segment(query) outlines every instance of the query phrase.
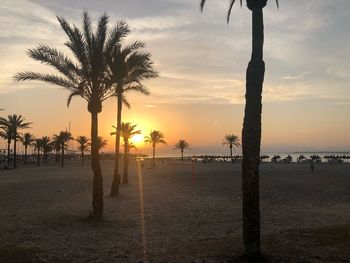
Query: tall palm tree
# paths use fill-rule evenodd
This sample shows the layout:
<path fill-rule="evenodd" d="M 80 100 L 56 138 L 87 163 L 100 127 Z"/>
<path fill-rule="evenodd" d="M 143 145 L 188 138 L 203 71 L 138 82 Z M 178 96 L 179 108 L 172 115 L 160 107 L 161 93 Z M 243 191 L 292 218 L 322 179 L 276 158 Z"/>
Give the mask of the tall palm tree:
<path fill-rule="evenodd" d="M 129 122 L 125 123 L 122 123 L 121 128 L 121 136 L 123 137 L 124 143 L 124 157 L 123 172 L 123 176 L 122 183 L 124 184 L 128 184 L 128 174 L 129 156 L 129 152 L 130 146 L 129 139 L 135 135 L 137 134 L 141 134 L 141 130 L 135 130 L 135 129 L 137 125 L 133 125 Z M 115 126 L 112 127 L 116 128 Z"/>
<path fill-rule="evenodd" d="M 111 195 L 113 196 L 119 193 L 120 176 L 119 173 L 119 154 L 121 131 L 121 123 L 122 107 L 123 103 L 130 107 L 130 106 L 126 99 L 126 93 L 132 91 L 141 93 L 145 95 L 149 95 L 149 91 L 141 82 L 146 79 L 155 78 L 158 76 L 156 71 L 153 68 L 153 62 L 150 54 L 141 50 L 145 47 L 145 43 L 138 41 L 124 47 L 119 44 L 114 48 L 112 56 L 108 63 L 110 71 L 109 74 L 110 80 L 113 85 L 117 99 L 117 123 L 115 153 L 115 163 L 113 180 L 111 188 Z"/>
<path fill-rule="evenodd" d="M 48 160 L 48 154 L 51 150 L 52 151 L 53 146 L 52 146 L 50 137 L 46 136 L 44 136 L 41 138 L 42 142 L 43 159 L 43 163 L 47 164 Z"/>
<path fill-rule="evenodd" d="M 161 132 L 157 130 L 154 130 L 150 132 L 149 136 L 145 136 L 145 138 L 144 143 L 149 144 L 151 144 L 153 149 L 153 169 L 155 166 L 155 149 L 157 144 L 167 144 L 165 140 L 164 139 L 164 134 Z"/>
<path fill-rule="evenodd" d="M 242 148 L 243 152 L 242 169 L 242 183 L 243 205 L 243 241 L 246 255 L 249 257 L 260 257 L 261 253 L 260 244 L 260 208 L 259 185 L 259 173 L 261 134 L 262 93 L 263 84 L 265 69 L 265 64 L 263 60 L 264 25 L 263 20 L 263 8 L 267 5 L 267 0 L 246 0 L 247 6 L 252 13 L 252 50 L 251 59 L 248 65 L 246 76 L 246 103 L 242 134 Z M 227 22 L 229 22 L 231 11 L 235 0 L 230 0 L 227 18 Z M 202 12 L 206 0 L 201 0 L 200 5 Z M 276 2 L 278 8 L 278 0 Z M 240 2 L 242 6 L 242 0 Z"/>
<path fill-rule="evenodd" d="M 233 134 L 226 134 L 223 139 L 222 144 L 222 145 L 227 146 L 229 146 L 230 150 L 231 163 L 232 162 L 233 164 L 233 148 L 235 147 L 239 148 L 241 146 L 239 140 L 238 136 L 237 136 Z"/>
<path fill-rule="evenodd" d="M 78 136 L 75 140 L 77 141 L 79 145 L 78 146 L 78 150 L 81 151 L 81 158 L 82 166 L 84 166 L 84 152 L 88 150 L 89 150 L 89 144 L 90 146 L 89 142 L 90 140 L 85 136 Z"/>
<path fill-rule="evenodd" d="M 1 137 L 6 140 L 7 140 L 7 167 L 11 166 L 10 165 L 10 149 L 11 143 L 13 136 L 13 132 L 11 128 L 12 127 L 6 126 L 1 126 L 0 137 Z"/>
<path fill-rule="evenodd" d="M 12 114 L 14 115 L 8 115 L 8 118 L 6 119 L 2 117 L 0 117 L 0 125 L 4 126 L 8 126 L 8 129 L 12 131 L 12 138 L 14 142 L 13 148 L 14 150 L 14 158 L 13 167 L 16 168 L 17 166 L 16 157 L 17 139 L 21 139 L 20 135 L 19 130 L 29 128 L 32 123 L 26 123 L 24 118 L 20 115 Z"/>
<path fill-rule="evenodd" d="M 37 166 L 40 166 L 40 151 L 42 150 L 43 144 L 42 139 L 35 139 L 34 144 L 33 144 L 35 149 L 37 150 Z"/>
<path fill-rule="evenodd" d="M 180 149 L 181 153 L 181 161 L 183 161 L 183 156 L 184 150 L 189 149 L 187 150 L 191 150 L 190 148 L 190 144 L 185 140 L 179 140 L 174 146 L 173 150 L 178 149 Z"/>
<path fill-rule="evenodd" d="M 68 147 L 67 142 L 72 139 L 71 133 L 70 133 L 66 131 L 61 131 L 58 135 L 54 135 L 54 138 L 58 141 L 56 142 L 59 146 L 59 148 L 61 152 L 60 160 L 61 162 L 61 167 L 64 167 L 64 157 L 65 151 L 67 148 Z"/>
<path fill-rule="evenodd" d="M 79 96 L 86 100 L 87 104 L 87 109 L 91 115 L 91 165 L 93 172 L 93 192 L 92 196 L 93 216 L 98 219 L 103 217 L 103 180 L 99 157 L 98 142 L 98 115 L 102 110 L 102 102 L 114 95 L 115 92 L 111 89 L 111 85 L 107 78 L 107 59 L 111 54 L 115 46 L 120 43 L 129 30 L 124 22 L 120 22 L 110 30 L 108 30 L 108 17 L 105 13 L 100 17 L 95 32 L 93 31 L 91 19 L 87 12 L 84 12 L 82 30 L 75 26 L 69 24 L 63 17 L 57 17 L 62 28 L 68 37 L 66 45 L 72 52 L 75 55 L 73 60 L 66 56 L 61 52 L 54 48 L 43 45 L 28 51 L 28 55 L 33 59 L 53 67 L 60 73 L 59 75 L 30 72 L 24 72 L 18 73 L 15 77 L 15 81 L 36 80 L 47 82 L 67 89 L 70 93 L 66 104 L 70 104 L 72 97 Z"/>
<path fill-rule="evenodd" d="M 25 148 L 25 164 L 27 164 L 27 152 L 28 146 L 31 146 L 35 139 L 33 134 L 29 133 L 26 133 L 22 135 L 20 140 L 21 140 L 22 143 Z"/>

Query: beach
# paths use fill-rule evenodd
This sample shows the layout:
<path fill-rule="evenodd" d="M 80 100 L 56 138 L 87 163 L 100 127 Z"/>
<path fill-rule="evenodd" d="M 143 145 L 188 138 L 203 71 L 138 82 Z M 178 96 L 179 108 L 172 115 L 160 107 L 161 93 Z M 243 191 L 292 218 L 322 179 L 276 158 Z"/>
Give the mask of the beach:
<path fill-rule="evenodd" d="M 121 185 L 119 197 L 108 197 L 113 168 L 113 161 L 102 161 L 105 196 L 105 213 L 103 221 L 94 221 L 88 217 L 91 208 L 91 194 L 92 174 L 89 166 L 81 167 L 78 162 L 67 162 L 64 168 L 53 166 L 23 168 L 0 172 L 0 200 L 2 211 L 0 215 L 0 244 L 2 258 L 22 258 L 21 262 L 234 262 L 240 262 L 239 256 L 242 252 L 241 174 L 240 164 L 218 163 L 207 164 L 187 162 L 173 161 L 158 162 L 155 169 L 150 169 L 147 163 L 141 168 L 142 188 L 138 176 L 136 162 L 132 161 L 130 165 L 130 185 Z M 350 165 L 316 165 L 313 174 L 308 164 L 281 164 L 263 163 L 261 167 L 261 204 L 262 250 L 274 262 L 350 262 L 350 252 L 344 248 L 349 245 L 337 239 L 330 244 L 323 244 L 318 236 L 316 244 L 312 234 L 324 230 L 328 240 L 334 231 L 349 231 L 350 206 L 349 179 Z M 349 242 L 348 235 L 344 241 Z"/>

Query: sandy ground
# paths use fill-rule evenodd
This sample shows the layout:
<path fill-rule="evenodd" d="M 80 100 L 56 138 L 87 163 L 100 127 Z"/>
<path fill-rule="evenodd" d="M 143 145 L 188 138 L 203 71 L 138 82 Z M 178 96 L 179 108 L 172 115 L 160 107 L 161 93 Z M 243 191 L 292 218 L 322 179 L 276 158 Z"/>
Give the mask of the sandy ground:
<path fill-rule="evenodd" d="M 105 219 L 101 222 L 96 222 L 87 218 L 91 208 L 91 190 L 92 174 L 88 165 L 82 168 L 78 162 L 67 163 L 66 167 L 62 168 L 51 165 L 47 167 L 21 167 L 16 170 L 0 171 L 0 252 L 0 262 L 34 262 L 38 261 L 51 262 L 234 262 L 240 261 L 239 256 L 242 252 L 241 229 L 241 176 L 239 164 L 195 164 L 195 176 L 193 180 L 191 163 L 185 163 L 170 161 L 159 163 L 155 169 L 148 169 L 147 163 L 142 170 L 142 187 L 140 187 L 136 164 L 132 162 L 130 166 L 130 184 L 121 186 L 121 195 L 115 198 L 108 197 L 113 167 L 113 161 L 102 161 L 105 190 Z M 350 168 L 349 164 L 331 166 L 326 164 L 318 165 L 312 174 L 308 164 L 274 164 L 266 163 L 261 165 L 262 249 L 271 262 L 350 262 L 350 228 Z M 23 252 L 23 258 L 10 260 Z M 334 231 L 341 232 L 341 237 L 332 235 Z M 334 243 L 322 243 L 323 239 Z"/>

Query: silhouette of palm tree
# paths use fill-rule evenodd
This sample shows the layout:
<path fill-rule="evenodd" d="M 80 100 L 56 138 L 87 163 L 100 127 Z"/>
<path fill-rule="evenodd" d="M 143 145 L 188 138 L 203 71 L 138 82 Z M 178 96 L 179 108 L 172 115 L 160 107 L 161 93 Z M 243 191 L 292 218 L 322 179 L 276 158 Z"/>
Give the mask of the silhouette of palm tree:
<path fill-rule="evenodd" d="M 47 164 L 48 160 L 48 153 L 52 151 L 53 146 L 52 146 L 50 137 L 46 136 L 44 136 L 41 138 L 42 142 L 43 158 L 43 163 Z"/>
<path fill-rule="evenodd" d="M 261 142 L 261 123 L 262 101 L 262 92 L 265 69 L 263 58 L 264 25 L 263 20 L 263 8 L 267 5 L 267 0 L 246 0 L 247 6 L 252 13 L 252 53 L 250 62 L 249 62 L 246 74 L 246 101 L 245 112 L 242 135 L 242 150 L 243 154 L 242 167 L 242 184 L 243 206 L 243 242 L 246 255 L 251 258 L 259 258 L 261 254 L 260 243 L 260 205 L 259 182 L 260 146 Z M 231 11 L 235 0 L 230 0 L 227 16 L 227 22 L 229 22 Z M 200 5 L 202 12 L 206 0 L 201 0 Z M 276 2 L 278 8 L 278 0 Z M 242 6 L 242 0 L 240 2 Z"/>
<path fill-rule="evenodd" d="M 27 152 L 28 146 L 31 146 L 35 139 L 33 134 L 29 133 L 24 133 L 21 137 L 20 139 L 22 143 L 25 148 L 25 164 L 27 164 Z"/>
<path fill-rule="evenodd" d="M 66 131 L 61 131 L 58 135 L 54 135 L 55 140 L 55 144 L 58 144 L 59 146 L 60 152 L 61 150 L 61 155 L 60 159 L 61 163 L 61 167 L 64 167 L 64 158 L 65 150 L 67 149 L 68 145 L 67 146 L 68 141 L 72 139 L 71 133 L 70 133 Z"/>
<path fill-rule="evenodd" d="M 11 166 L 10 165 L 10 147 L 13 136 L 13 132 L 9 126 L 1 126 L 2 131 L 0 131 L 0 137 L 1 137 L 6 140 L 7 140 L 7 167 Z"/>
<path fill-rule="evenodd" d="M 225 135 L 222 142 L 222 145 L 227 146 L 229 146 L 230 150 L 230 153 L 231 163 L 233 163 L 233 148 L 236 147 L 238 148 L 242 145 L 240 145 L 238 136 L 237 136 L 233 134 L 227 134 L 229 135 Z"/>
<path fill-rule="evenodd" d="M 0 117 L 0 125 L 3 126 L 7 126 L 8 128 L 9 133 L 12 133 L 12 138 L 14 142 L 14 158 L 13 167 L 15 168 L 17 167 L 16 148 L 17 139 L 21 138 L 19 131 L 19 130 L 27 128 L 29 128 L 32 123 L 26 123 L 24 118 L 20 115 L 12 114 L 14 115 L 8 115 L 8 119 L 6 119 L 2 117 Z"/>
<path fill-rule="evenodd" d="M 153 149 L 153 162 L 152 166 L 154 169 L 155 165 L 155 149 L 157 144 L 167 144 L 164 139 L 164 134 L 157 130 L 154 130 L 150 132 L 149 136 L 145 136 L 145 138 L 144 143 L 149 144 L 151 144 Z"/>
<path fill-rule="evenodd" d="M 35 139 L 34 144 L 33 144 L 35 149 L 37 150 L 37 166 L 40 166 L 40 150 L 42 150 L 43 144 L 42 139 Z"/>
<path fill-rule="evenodd" d="M 178 143 L 175 144 L 173 150 L 178 149 L 180 149 L 181 153 L 181 161 L 183 161 L 183 154 L 185 149 L 187 149 L 191 150 L 189 146 L 191 145 L 185 140 L 179 140 Z"/>
<path fill-rule="evenodd" d="M 103 137 L 99 136 L 98 137 L 98 149 L 100 150 L 107 146 L 108 142 L 107 140 L 103 139 Z"/>
<path fill-rule="evenodd" d="M 109 73 L 110 80 L 113 85 L 117 99 L 117 121 L 115 153 L 115 163 L 113 180 L 111 188 L 111 195 L 113 196 L 119 193 L 120 176 L 119 173 L 119 154 L 121 130 L 121 124 L 122 106 L 123 102 L 128 108 L 130 105 L 126 99 L 125 93 L 132 91 L 141 93 L 145 95 L 149 95 L 149 91 L 141 82 L 146 79 L 155 78 L 158 76 L 156 71 L 153 68 L 153 64 L 150 54 L 141 50 L 145 47 L 145 43 L 137 41 L 124 47 L 120 44 L 115 47 L 109 61 L 110 75 Z"/>
<path fill-rule="evenodd" d="M 90 150 L 89 149 L 90 144 L 89 142 L 90 140 L 85 136 L 78 136 L 75 140 L 78 142 L 79 146 L 78 145 L 78 150 L 81 151 L 81 156 L 82 166 L 84 166 L 84 151 Z"/>
<path fill-rule="evenodd" d="M 133 125 L 129 122 L 125 123 L 123 122 L 121 126 L 121 136 L 123 137 L 124 143 L 124 156 L 123 172 L 122 183 L 124 184 L 128 184 L 128 175 L 129 155 L 130 143 L 129 140 L 130 138 L 137 134 L 141 134 L 141 130 L 135 130 L 135 129 L 137 125 Z M 111 135 L 116 135 L 117 132 L 112 132 Z M 114 126 L 111 127 L 115 128 L 116 130 L 118 129 Z"/>
<path fill-rule="evenodd" d="M 91 19 L 87 12 L 84 12 L 82 30 L 75 26 L 70 25 L 63 17 L 57 17 L 62 28 L 68 37 L 67 47 L 71 50 L 74 55 L 75 62 L 56 49 L 43 45 L 28 51 L 28 55 L 33 59 L 53 67 L 60 73 L 60 75 L 25 72 L 18 73 L 14 78 L 16 81 L 37 80 L 47 82 L 64 88 L 70 91 L 67 102 L 68 107 L 73 96 L 79 96 L 87 101 L 87 108 L 91 116 L 91 165 L 93 172 L 93 216 L 96 218 L 102 218 L 103 214 L 103 180 L 99 157 L 98 141 L 98 115 L 102 110 L 102 102 L 116 94 L 111 88 L 111 84 L 107 77 L 107 59 L 111 54 L 115 46 L 124 38 L 129 30 L 124 22 L 120 22 L 108 32 L 108 16 L 104 13 L 100 18 L 95 32 L 93 32 Z"/>

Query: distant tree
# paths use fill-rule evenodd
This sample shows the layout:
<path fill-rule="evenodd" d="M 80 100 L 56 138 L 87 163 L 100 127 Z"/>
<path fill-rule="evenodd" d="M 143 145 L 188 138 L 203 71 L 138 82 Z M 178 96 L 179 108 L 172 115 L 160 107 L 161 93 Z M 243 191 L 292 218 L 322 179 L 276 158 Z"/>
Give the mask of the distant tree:
<path fill-rule="evenodd" d="M 13 131 L 12 133 L 11 127 L 7 126 L 1 126 L 0 137 L 1 137 L 7 141 L 7 167 L 11 166 L 10 165 L 10 147 L 13 136 Z"/>
<path fill-rule="evenodd" d="M 41 151 L 43 147 L 43 143 L 42 139 L 35 139 L 34 144 L 33 144 L 35 149 L 37 152 L 37 166 L 40 166 L 40 157 Z"/>
<path fill-rule="evenodd" d="M 110 71 L 109 77 L 114 88 L 117 99 L 117 121 L 115 155 L 115 164 L 113 180 L 111 188 L 111 195 L 113 196 L 119 194 L 119 185 L 120 181 L 119 168 L 119 154 L 121 131 L 121 123 L 122 107 L 123 103 L 130 107 L 130 106 L 126 99 L 126 92 L 137 92 L 145 95 L 149 95 L 149 91 L 142 83 L 143 80 L 158 77 L 157 73 L 153 68 L 153 62 L 150 54 L 141 50 L 145 47 L 145 43 L 137 41 L 129 45 L 124 46 L 120 45 L 116 45 L 108 63 Z"/>
<path fill-rule="evenodd" d="M 22 129 L 29 128 L 32 123 L 26 123 L 24 118 L 20 115 L 12 114 L 14 115 L 8 115 L 8 119 L 6 119 L 2 117 L 0 117 L 0 125 L 3 126 L 8 127 L 8 131 L 13 133 L 12 134 L 12 138 L 14 142 L 14 160 L 13 167 L 15 168 L 17 167 L 16 156 L 16 148 L 17 139 L 21 139 L 19 131 Z"/>
<path fill-rule="evenodd" d="M 52 144 L 52 148 L 55 152 L 55 159 L 56 163 L 60 163 L 60 158 L 61 146 L 61 142 L 59 137 L 60 136 L 55 134 L 54 136 L 53 134 L 53 138 L 51 144 Z"/>
<path fill-rule="evenodd" d="M 35 140 L 34 135 L 30 133 L 26 133 L 22 135 L 20 139 L 25 149 L 25 164 L 27 164 L 27 151 L 29 145 L 30 147 Z"/>
<path fill-rule="evenodd" d="M 144 143 L 152 145 L 153 151 L 153 165 L 152 163 L 153 169 L 155 166 L 155 149 L 157 144 L 167 144 L 165 140 L 164 139 L 164 134 L 161 132 L 157 130 L 154 130 L 150 132 L 149 136 L 145 136 L 145 138 Z"/>
<path fill-rule="evenodd" d="M 43 163 L 47 164 L 48 160 L 48 153 L 52 151 L 53 147 L 51 143 L 51 141 L 50 137 L 46 136 L 44 136 L 41 138 L 42 142 L 43 159 Z"/>
<path fill-rule="evenodd" d="M 69 38 L 65 45 L 74 53 L 74 59 L 71 59 L 58 50 L 45 45 L 41 45 L 28 51 L 29 57 L 40 62 L 50 66 L 57 70 L 61 74 L 48 74 L 32 72 L 20 72 L 13 78 L 17 81 L 37 80 L 60 86 L 66 89 L 70 92 L 67 102 L 68 106 L 74 96 L 79 96 L 87 101 L 87 109 L 91 116 L 91 165 L 93 172 L 93 199 L 92 203 L 93 209 L 93 217 L 100 220 L 103 216 L 103 181 L 97 141 L 98 135 L 98 115 L 102 110 L 102 102 L 116 94 L 111 87 L 111 83 L 107 77 L 107 63 L 108 57 L 110 57 L 115 46 L 119 44 L 128 32 L 128 28 L 124 22 L 120 22 L 110 30 L 108 30 L 108 17 L 105 13 L 100 17 L 95 31 L 93 30 L 92 21 L 87 12 L 84 12 L 82 29 L 70 24 L 62 17 L 57 17 L 61 27 Z"/>
<path fill-rule="evenodd" d="M 174 146 L 173 150 L 178 149 L 180 149 L 181 153 L 181 161 L 183 161 L 183 156 L 184 150 L 189 149 L 187 150 L 191 150 L 190 148 L 190 144 L 185 140 L 179 140 Z"/>
<path fill-rule="evenodd" d="M 75 140 L 77 141 L 79 145 L 78 144 L 78 149 L 81 153 L 81 156 L 82 166 L 84 166 L 84 152 L 89 150 L 90 143 L 89 142 L 90 140 L 85 136 L 78 136 Z"/>
<path fill-rule="evenodd" d="M 54 135 L 55 140 L 58 140 L 55 142 L 59 145 L 60 145 L 61 156 L 60 159 L 61 163 L 61 167 L 64 167 L 64 158 L 65 150 L 67 149 L 68 145 L 67 146 L 68 141 L 72 139 L 71 133 L 70 133 L 66 131 L 61 131 L 58 135 Z"/>
<path fill-rule="evenodd" d="M 124 143 L 124 157 L 123 174 L 123 178 L 122 183 L 124 184 L 128 184 L 128 172 L 129 158 L 129 154 L 130 144 L 129 139 L 133 137 L 133 136 L 137 134 L 141 134 L 141 130 L 135 130 L 135 129 L 137 125 L 132 125 L 132 124 L 128 122 L 126 123 L 122 123 L 121 128 L 121 136 L 123 137 Z"/>
<path fill-rule="evenodd" d="M 108 142 L 107 140 L 103 139 L 103 137 L 99 136 L 98 138 L 98 142 L 97 146 L 98 144 L 98 149 L 100 150 L 107 146 Z"/>
<path fill-rule="evenodd" d="M 229 146 L 230 150 L 230 153 L 231 163 L 233 163 L 233 148 L 235 147 L 239 148 L 241 146 L 239 140 L 238 136 L 237 136 L 233 134 L 228 134 L 224 136 L 222 143 L 222 145 L 227 146 Z"/>

